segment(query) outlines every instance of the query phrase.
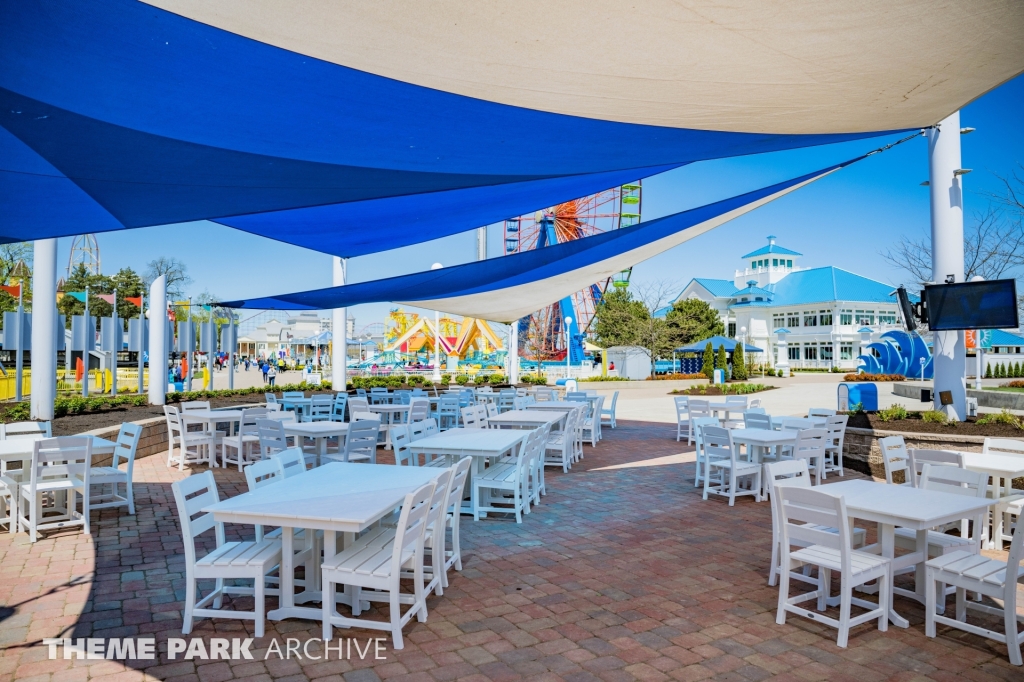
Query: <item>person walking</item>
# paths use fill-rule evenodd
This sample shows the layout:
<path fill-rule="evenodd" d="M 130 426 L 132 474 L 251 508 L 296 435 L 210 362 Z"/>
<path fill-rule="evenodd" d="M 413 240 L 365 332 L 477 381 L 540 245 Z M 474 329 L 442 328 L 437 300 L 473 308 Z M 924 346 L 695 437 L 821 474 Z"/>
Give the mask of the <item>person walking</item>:
<path fill-rule="evenodd" d="M 272 388 L 275 384 L 275 380 L 277 375 L 277 369 L 272 366 L 270 366 L 267 375 L 269 382 L 269 384 Z"/>
<path fill-rule="evenodd" d="M 268 379 L 268 372 L 270 368 L 269 364 L 264 361 L 261 366 L 261 370 L 263 377 L 264 383 L 267 383 Z"/>

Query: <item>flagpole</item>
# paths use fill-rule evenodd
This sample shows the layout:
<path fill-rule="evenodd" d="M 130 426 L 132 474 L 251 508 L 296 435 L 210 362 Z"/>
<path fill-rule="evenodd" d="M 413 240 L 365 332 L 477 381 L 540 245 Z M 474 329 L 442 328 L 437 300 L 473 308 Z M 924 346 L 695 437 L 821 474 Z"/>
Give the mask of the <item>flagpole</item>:
<path fill-rule="evenodd" d="M 119 349 L 116 342 L 120 336 L 120 331 L 117 326 L 119 324 L 117 308 L 117 288 L 115 287 L 113 295 L 112 329 L 113 339 L 115 341 L 112 359 L 112 365 L 111 374 L 112 378 L 111 389 L 111 396 L 117 396 L 117 373 L 118 355 Z"/>
<path fill-rule="evenodd" d="M 15 344 L 16 354 L 16 377 L 15 400 L 20 403 L 23 397 L 22 393 L 23 371 L 23 321 L 24 315 L 23 300 L 24 278 L 19 283 L 19 293 L 16 328 L 16 340 Z"/>
<path fill-rule="evenodd" d="M 144 393 L 144 353 L 143 348 L 145 344 L 144 341 L 146 337 L 145 330 L 146 321 L 145 316 L 144 297 L 144 293 L 140 295 L 139 337 L 137 364 L 138 362 L 138 392 L 140 395 Z"/>
<path fill-rule="evenodd" d="M 90 341 L 89 333 L 93 335 L 93 342 L 95 337 L 95 328 L 89 330 L 89 288 L 87 284 L 85 288 L 85 302 L 84 323 L 85 331 L 83 342 L 83 363 L 84 369 L 82 387 L 82 397 L 88 397 L 89 393 L 89 352 Z"/>

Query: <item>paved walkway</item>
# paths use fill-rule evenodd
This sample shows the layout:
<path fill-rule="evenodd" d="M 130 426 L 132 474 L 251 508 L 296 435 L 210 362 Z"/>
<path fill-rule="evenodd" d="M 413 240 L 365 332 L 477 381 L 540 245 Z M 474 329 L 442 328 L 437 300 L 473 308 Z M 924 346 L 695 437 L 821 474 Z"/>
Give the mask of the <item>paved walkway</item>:
<path fill-rule="evenodd" d="M 438 680 L 760 680 L 775 676 L 795 680 L 1021 680 L 1022 672 L 1009 665 L 1003 645 L 941 627 L 938 639 L 925 638 L 920 605 L 897 597 L 897 608 L 912 621 L 911 629 L 880 633 L 869 623 L 854 629 L 847 650 L 835 647 L 835 631 L 794 616 L 783 626 L 774 625 L 777 591 L 765 585 L 770 549 L 770 508 L 747 497 L 730 509 L 723 500 L 702 501 L 692 486 L 692 452 L 673 441 L 674 426 L 622 421 L 596 449 L 585 446 L 585 460 L 568 474 L 548 472 L 549 494 L 523 524 L 494 520 L 463 522 L 465 565 L 442 597 L 429 597 L 429 621 L 408 625 L 404 651 L 386 650 L 384 661 L 283 659 L 266 651 L 276 642 L 285 651 L 287 639 L 319 639 L 319 625 L 296 620 L 268 624 L 267 636 L 253 644 L 254 661 L 169 661 L 164 652 L 167 637 L 180 637 L 184 566 L 170 483 L 181 475 L 154 456 L 137 462 L 137 516 L 108 509 L 97 515 L 91 539 L 70 530 L 29 545 L 26 535 L 0 534 L 0 679 L 27 682 L 158 679 L 176 682 L 221 682 L 225 680 L 423 681 Z M 49 660 L 43 637 L 125 637 L 156 636 L 161 648 L 160 660 L 138 662 Z M 199 620 L 192 637 L 244 637 L 253 624 L 234 620 Z M 223 496 L 238 494 L 245 486 L 237 471 L 217 471 Z M 335 631 L 336 638 L 378 636 L 367 630 Z M 229 535 L 250 532 L 243 527 L 230 527 Z M 240 598 L 239 607 L 251 608 L 251 599 Z M 308 652 L 320 655 L 319 641 Z"/>

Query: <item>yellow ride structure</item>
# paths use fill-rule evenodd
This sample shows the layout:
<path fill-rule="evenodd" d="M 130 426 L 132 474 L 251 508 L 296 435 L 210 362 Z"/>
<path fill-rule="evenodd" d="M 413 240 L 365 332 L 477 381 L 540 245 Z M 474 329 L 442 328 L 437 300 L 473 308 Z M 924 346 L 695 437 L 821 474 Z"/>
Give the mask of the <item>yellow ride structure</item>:
<path fill-rule="evenodd" d="M 385 335 L 388 345 L 384 350 L 413 354 L 426 352 L 433 353 L 435 344 L 439 344 L 439 351 L 449 358 L 457 360 L 464 358 L 475 349 L 485 355 L 504 349 L 502 341 L 494 332 L 486 321 L 476 318 L 463 318 L 459 323 L 448 317 L 440 318 L 439 323 L 441 334 L 437 334 L 433 320 L 415 313 L 407 313 L 401 309 L 393 309 L 389 315 Z"/>

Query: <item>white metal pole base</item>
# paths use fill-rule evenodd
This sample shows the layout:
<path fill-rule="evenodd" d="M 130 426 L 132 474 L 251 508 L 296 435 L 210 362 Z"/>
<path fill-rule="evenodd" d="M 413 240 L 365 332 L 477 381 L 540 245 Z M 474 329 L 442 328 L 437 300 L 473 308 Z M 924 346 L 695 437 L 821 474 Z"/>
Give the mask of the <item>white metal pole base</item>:
<path fill-rule="evenodd" d="M 162 275 L 153 282 L 150 288 L 150 296 L 149 343 L 148 347 L 149 363 L 149 382 L 148 393 L 150 405 L 164 405 L 166 401 L 166 391 L 168 382 L 167 353 L 168 344 L 167 335 L 167 319 L 166 276 Z"/>
<path fill-rule="evenodd" d="M 347 387 L 347 308 L 340 308 L 332 310 L 332 336 L 331 373 L 332 391 L 345 391 Z M 342 286 L 346 284 L 347 274 L 347 260 L 337 257 L 333 257 L 332 282 L 334 286 Z"/>
<path fill-rule="evenodd" d="M 56 394 L 56 348 L 57 334 L 64 331 L 57 329 L 56 291 L 57 273 L 57 239 L 45 239 L 34 241 L 33 266 L 33 292 L 32 327 L 31 331 L 32 365 L 30 403 L 30 414 L 33 419 L 50 420 L 54 419 L 54 405 Z"/>

